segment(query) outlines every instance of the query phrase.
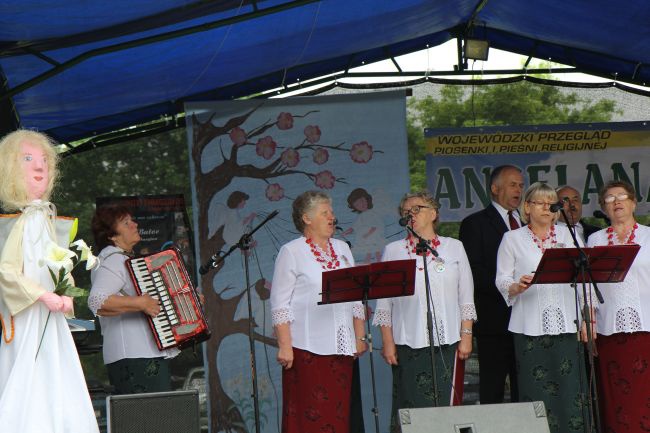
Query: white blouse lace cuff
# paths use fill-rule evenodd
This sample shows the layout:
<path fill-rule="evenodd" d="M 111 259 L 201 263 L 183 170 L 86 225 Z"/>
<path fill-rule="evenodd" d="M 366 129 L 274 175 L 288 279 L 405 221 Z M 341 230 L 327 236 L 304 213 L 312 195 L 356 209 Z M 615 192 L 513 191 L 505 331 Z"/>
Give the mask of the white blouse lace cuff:
<path fill-rule="evenodd" d="M 383 309 L 379 309 L 375 311 L 373 321 L 373 326 L 383 326 L 392 327 L 392 316 L 390 310 Z"/>
<path fill-rule="evenodd" d="M 497 287 L 503 296 L 506 302 L 507 306 L 513 306 L 516 300 L 516 296 L 511 296 L 509 292 L 509 288 L 515 281 L 511 279 L 501 281 L 497 283 Z"/>
<path fill-rule="evenodd" d="M 363 304 L 354 304 L 352 308 L 353 317 L 358 319 L 365 320 L 365 311 Z"/>
<path fill-rule="evenodd" d="M 104 294 L 98 294 L 94 295 L 90 295 L 88 299 L 88 304 L 89 308 L 94 315 L 98 317 L 98 310 L 100 310 L 106 300 L 110 295 Z"/>
<path fill-rule="evenodd" d="M 475 306 L 474 304 L 463 304 L 460 306 L 461 320 L 464 320 L 462 321 L 468 320 L 477 321 L 477 316 Z"/>
<path fill-rule="evenodd" d="M 286 308 L 282 308 L 272 311 L 272 322 L 273 326 L 285 323 L 292 323 L 295 319 L 292 310 L 287 307 Z"/>

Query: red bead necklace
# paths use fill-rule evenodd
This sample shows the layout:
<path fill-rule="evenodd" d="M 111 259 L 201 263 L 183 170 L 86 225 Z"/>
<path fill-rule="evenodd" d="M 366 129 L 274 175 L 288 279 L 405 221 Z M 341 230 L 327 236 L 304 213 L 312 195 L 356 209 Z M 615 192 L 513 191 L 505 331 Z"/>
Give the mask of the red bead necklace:
<path fill-rule="evenodd" d="M 606 231 L 609 246 L 614 245 L 621 244 L 618 239 L 616 235 L 612 226 L 609 226 Z M 638 227 L 638 223 L 635 223 L 629 233 L 627 240 L 623 244 L 632 244 L 635 238 L 635 232 Z"/>
<path fill-rule="evenodd" d="M 412 236 L 408 236 L 407 239 L 406 249 L 410 259 L 413 253 L 418 256 L 422 255 L 417 253 L 417 244 Z M 431 240 L 427 240 L 427 243 L 432 246 L 432 248 L 436 250 L 440 244 L 438 237 L 437 236 Z M 425 249 L 425 262 L 431 253 L 430 249 Z M 424 270 L 424 267 L 418 267 L 418 270 Z"/>
<path fill-rule="evenodd" d="M 534 242 L 537 246 L 543 253 L 547 249 L 551 248 L 555 248 L 557 243 L 555 230 L 554 225 L 551 225 L 549 231 L 546 236 L 541 239 L 536 236 L 531 227 L 529 223 L 527 226 L 530 234 Z"/>
<path fill-rule="evenodd" d="M 319 246 L 314 243 L 312 239 L 306 237 L 306 242 L 309 246 L 311 251 L 317 262 L 321 264 L 322 269 L 326 270 L 330 270 L 337 269 L 340 265 L 337 254 L 334 249 L 330 240 L 328 240 L 328 246 L 329 252 L 325 251 Z"/>

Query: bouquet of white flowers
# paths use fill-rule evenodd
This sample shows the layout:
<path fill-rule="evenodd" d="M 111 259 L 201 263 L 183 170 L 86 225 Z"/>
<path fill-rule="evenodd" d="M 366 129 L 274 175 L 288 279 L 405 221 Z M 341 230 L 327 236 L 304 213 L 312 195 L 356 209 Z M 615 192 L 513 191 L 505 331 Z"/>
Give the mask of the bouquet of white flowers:
<path fill-rule="evenodd" d="M 99 259 L 92 254 L 92 249 L 82 240 L 80 239 L 70 244 L 76 251 L 59 246 L 57 243 L 50 241 L 46 248 L 46 254 L 39 264 L 42 266 L 47 265 L 50 274 L 55 287 L 53 292 L 60 296 L 77 297 L 85 295 L 87 290 L 75 286 L 71 274 L 72 270 L 76 268 L 81 262 L 86 262 L 85 270 L 90 270 L 99 265 Z M 39 344 L 36 355 L 38 355 L 49 320 L 51 314 L 50 310 L 45 325 Z"/>
<path fill-rule="evenodd" d="M 46 255 L 41 264 L 46 264 L 55 285 L 54 293 L 61 296 L 77 297 L 85 294 L 86 290 L 76 287 L 71 283 L 72 279 L 71 274 L 72 270 L 77 267 L 79 263 L 85 261 L 86 265 L 85 269 L 90 270 L 97 266 L 99 262 L 98 258 L 92 254 L 92 250 L 83 240 L 79 239 L 71 244 L 77 251 L 77 252 L 61 247 L 53 241 L 49 243 L 46 250 Z"/>

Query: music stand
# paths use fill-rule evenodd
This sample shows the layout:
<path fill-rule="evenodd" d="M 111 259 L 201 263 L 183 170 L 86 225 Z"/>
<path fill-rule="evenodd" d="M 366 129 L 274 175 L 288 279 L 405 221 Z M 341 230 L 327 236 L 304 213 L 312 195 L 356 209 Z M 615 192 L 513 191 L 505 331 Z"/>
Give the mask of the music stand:
<path fill-rule="evenodd" d="M 374 263 L 324 272 L 322 272 L 322 300 L 318 305 L 347 302 L 362 301 L 366 315 L 366 334 L 365 338 L 368 344 L 370 360 L 372 389 L 373 395 L 373 407 L 372 411 L 374 416 L 376 433 L 379 433 L 378 413 L 374 370 L 372 336 L 370 329 L 370 323 L 368 311 L 368 300 L 375 299 L 414 295 L 416 259 L 409 259 Z"/>
<path fill-rule="evenodd" d="M 604 302 L 596 283 L 615 283 L 623 281 L 640 248 L 639 244 L 629 245 L 601 246 L 589 248 L 563 248 L 547 249 L 544 253 L 530 284 L 549 284 L 570 283 L 575 290 L 576 310 L 576 327 L 579 334 L 582 325 L 580 320 L 579 309 L 580 311 L 577 284 L 582 282 L 584 303 L 583 316 L 587 322 L 588 352 L 591 380 L 595 374 L 594 369 L 593 337 L 591 333 L 591 324 L 593 320 L 587 298 L 586 283 L 592 283 L 599 302 Z M 596 430 L 600 432 L 600 421 L 598 412 L 599 404 L 597 389 L 590 389 L 589 395 L 594 399 L 589 399 L 591 419 L 596 421 Z"/>
<path fill-rule="evenodd" d="M 531 284 L 572 283 L 570 282 L 615 283 L 623 281 L 640 248 L 640 245 L 630 245 L 600 246 L 589 248 L 582 248 L 588 260 L 588 267 L 590 271 L 586 277 L 577 272 L 575 264 L 580 258 L 580 251 L 576 248 L 561 248 L 547 249 L 544 253 L 535 272 Z"/>

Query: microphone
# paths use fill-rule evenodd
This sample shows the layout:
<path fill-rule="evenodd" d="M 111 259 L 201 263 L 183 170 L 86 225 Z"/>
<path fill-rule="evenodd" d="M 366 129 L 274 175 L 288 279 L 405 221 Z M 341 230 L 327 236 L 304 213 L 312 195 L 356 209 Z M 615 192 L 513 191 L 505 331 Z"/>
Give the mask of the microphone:
<path fill-rule="evenodd" d="M 550 211 L 553 212 L 557 212 L 564 207 L 564 202 L 569 200 L 567 199 L 569 198 L 565 198 L 555 203 L 550 206 Z"/>
<path fill-rule="evenodd" d="M 410 222 L 412 218 L 411 214 L 407 214 L 409 215 L 403 217 L 399 219 L 399 225 L 403 227 L 407 226 L 409 222 Z"/>
<path fill-rule="evenodd" d="M 200 275 L 205 275 L 214 265 L 221 252 L 218 252 L 218 253 L 210 257 L 210 259 L 204 264 L 200 266 L 199 271 Z"/>
<path fill-rule="evenodd" d="M 252 238 L 253 234 L 270 220 L 279 214 L 279 210 L 274 210 L 266 216 L 262 222 L 261 222 L 248 233 L 244 233 L 236 244 L 232 245 L 230 249 L 226 252 L 219 251 L 210 257 L 208 261 L 199 268 L 199 273 L 202 275 L 206 274 L 211 268 L 215 268 L 227 258 L 235 249 L 239 248 L 243 251 L 248 248 L 248 244 Z"/>
<path fill-rule="evenodd" d="M 607 225 L 611 225 L 611 221 L 607 215 L 603 212 L 600 210 L 595 210 L 593 213 L 593 217 L 600 219 L 603 219 L 606 223 Z"/>

